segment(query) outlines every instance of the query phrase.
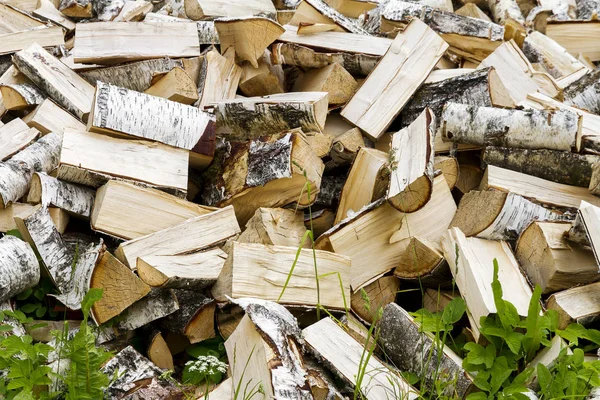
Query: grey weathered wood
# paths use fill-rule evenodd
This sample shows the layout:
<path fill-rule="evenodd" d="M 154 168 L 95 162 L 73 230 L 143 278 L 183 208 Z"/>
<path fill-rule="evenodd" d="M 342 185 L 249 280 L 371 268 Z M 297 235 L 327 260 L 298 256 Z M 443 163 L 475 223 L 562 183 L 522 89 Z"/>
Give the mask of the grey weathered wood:
<path fill-rule="evenodd" d="M 40 203 L 44 206 L 55 206 L 79 217 L 89 218 L 92 210 L 95 196 L 95 191 L 91 189 L 66 182 L 60 180 L 44 173 L 35 173 L 32 178 L 30 191 L 26 200 L 30 203 Z"/>
<path fill-rule="evenodd" d="M 133 304 L 123 312 L 123 319 L 120 320 L 117 327 L 122 330 L 133 330 L 141 327 L 151 322 L 169 315 L 175 312 L 179 309 L 179 305 L 173 291 L 169 289 L 153 289 L 149 295 Z"/>
<path fill-rule="evenodd" d="M 7 235 L 0 239 L 0 302 L 7 300 L 25 290 L 38 284 L 40 277 L 40 267 L 35 254 L 29 244 L 21 240 L 14 236 Z"/>
<path fill-rule="evenodd" d="M 594 114 L 600 114 L 600 70 L 597 70 L 585 75 L 565 88 L 563 92 L 564 99 L 564 103 L 571 106 L 576 107 Z"/>

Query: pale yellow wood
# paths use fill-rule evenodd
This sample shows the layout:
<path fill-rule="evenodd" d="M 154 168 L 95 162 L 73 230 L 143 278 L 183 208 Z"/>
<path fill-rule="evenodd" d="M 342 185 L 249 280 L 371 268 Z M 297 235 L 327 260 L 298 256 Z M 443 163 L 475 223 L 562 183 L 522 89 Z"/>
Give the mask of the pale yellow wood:
<path fill-rule="evenodd" d="M 348 17 L 352 18 L 356 18 L 360 17 L 363 13 L 367 12 L 377 7 L 377 2 L 374 2 L 362 0 L 324 0 L 328 5 L 342 14 Z"/>
<path fill-rule="evenodd" d="M 7 54 L 19 51 L 24 49 L 35 43 L 36 43 L 43 47 L 49 47 L 65 45 L 62 27 L 56 26 L 52 26 L 43 28 L 4 34 L 0 36 L 0 54 Z"/>
<path fill-rule="evenodd" d="M 276 12 L 275 8 L 271 0 L 185 0 L 184 4 L 187 17 L 193 20 L 208 19 L 213 19 L 216 17 L 243 17 L 253 15 L 265 15 L 273 16 Z"/>
<path fill-rule="evenodd" d="M 380 309 L 382 309 L 390 303 L 394 302 L 400 287 L 400 280 L 395 276 L 386 276 L 380 278 L 366 286 L 362 289 L 358 291 L 354 291 L 351 296 L 351 308 L 359 317 L 370 324 L 376 317 Z M 363 289 L 368 299 L 368 303 L 364 300 Z"/>
<path fill-rule="evenodd" d="M 596 21 L 574 21 L 558 22 L 550 23 L 546 26 L 546 35 L 557 42 L 573 55 L 576 57 L 581 53 L 588 57 L 592 61 L 600 61 L 600 45 L 597 40 L 590 40 L 590 38 L 596 38 L 600 36 L 600 22 Z"/>
<path fill-rule="evenodd" d="M 488 22 L 492 22 L 488 15 L 483 12 L 476 4 L 472 3 L 467 3 L 462 7 L 455 11 L 455 14 L 475 18 L 481 19 Z"/>
<path fill-rule="evenodd" d="M 202 109 L 213 102 L 227 100 L 235 98 L 235 94 L 242 75 L 242 69 L 236 65 L 233 57 L 234 51 L 233 47 L 224 53 L 224 56 L 220 55 L 216 50 L 212 50 L 205 55 L 205 76 L 203 84 L 199 106 Z"/>
<path fill-rule="evenodd" d="M 337 31 L 338 27 L 334 24 L 316 23 L 300 22 L 298 26 L 297 34 L 302 35 L 322 32 Z"/>
<path fill-rule="evenodd" d="M 306 228 L 304 224 L 304 213 L 300 211 L 295 211 L 290 209 L 276 208 L 266 208 L 262 207 L 257 209 L 254 215 L 246 224 L 245 230 L 235 241 L 243 243 L 259 243 L 267 245 L 271 245 L 299 247 L 306 232 Z M 311 247 L 310 239 L 306 238 L 303 247 Z"/>
<path fill-rule="evenodd" d="M 556 310 L 559 315 L 559 329 L 565 329 L 570 323 L 575 322 L 586 325 L 597 320 L 600 316 L 600 282 L 582 286 L 576 287 L 553 294 L 548 299 L 546 305 L 548 309 Z"/>
<path fill-rule="evenodd" d="M 5 161 L 31 143 L 38 137 L 40 133 L 37 129 L 28 127 L 22 120 L 17 118 L 0 127 L 0 161 Z"/>
<path fill-rule="evenodd" d="M 12 203 L 7 207 L 0 210 L 0 232 L 6 232 L 12 230 L 17 229 L 17 225 L 14 221 L 14 217 L 18 215 L 29 215 L 42 206 L 23 203 Z M 49 211 L 52 220 L 58 232 L 63 234 L 69 221 L 69 215 L 64 210 L 50 206 Z"/>
<path fill-rule="evenodd" d="M 165 98 L 169 100 L 189 105 L 198 100 L 198 94 L 196 86 L 194 82 L 184 70 L 178 67 L 175 67 L 161 78 L 143 93 Z"/>
<path fill-rule="evenodd" d="M 290 25 L 300 26 L 298 25 L 302 24 L 319 24 L 323 25 L 330 26 L 332 31 L 341 32 L 348 32 L 343 27 L 336 24 L 332 19 L 321 13 L 315 8 L 310 4 L 305 1 L 301 1 L 297 8 L 295 13 L 293 17 L 290 22 Z M 300 35 L 300 30 L 298 32 Z"/>
<path fill-rule="evenodd" d="M 39 0 L 39 6 L 33 11 L 33 15 L 47 21 L 51 22 L 56 25 L 63 27 L 66 31 L 71 32 L 75 30 L 76 24 L 58 10 L 50 0 Z"/>
<path fill-rule="evenodd" d="M 45 27 L 44 23 L 20 12 L 16 9 L 0 3 L 0 34 L 14 33 L 24 31 L 35 29 L 43 28 Z"/>
<path fill-rule="evenodd" d="M 352 97 L 358 86 L 356 81 L 339 63 L 333 63 L 326 67 L 305 72 L 301 77 L 297 79 L 293 87 L 292 91 L 299 92 L 309 92 L 313 91 L 324 92 L 328 92 L 328 98 L 329 104 L 337 105 L 344 104 Z"/>
<path fill-rule="evenodd" d="M 84 124 L 55 103 L 50 99 L 46 99 L 39 105 L 24 117 L 23 120 L 29 127 L 38 129 L 43 135 L 53 132 L 62 132 L 64 129 L 69 128 L 81 131 L 86 131 L 86 126 Z"/>

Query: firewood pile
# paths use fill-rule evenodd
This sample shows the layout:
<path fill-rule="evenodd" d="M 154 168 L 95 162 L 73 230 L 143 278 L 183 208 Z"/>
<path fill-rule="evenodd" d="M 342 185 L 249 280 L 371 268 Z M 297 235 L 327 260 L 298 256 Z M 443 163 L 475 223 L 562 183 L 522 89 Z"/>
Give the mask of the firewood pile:
<path fill-rule="evenodd" d="M 103 289 L 103 298 L 92 306 L 92 320 L 102 330 L 97 343 L 117 351 L 105 369 L 112 372 L 127 358 L 128 372 L 110 384 L 111 398 L 182 398 L 178 387 L 165 387 L 158 378 L 167 369 L 181 370 L 187 346 L 223 336 L 229 363 L 228 377 L 208 395 L 215 400 L 243 399 L 235 390 L 261 383 L 257 399 L 320 399 L 351 397 L 356 384 L 367 399 L 416 398 L 419 392 L 397 373 L 418 372 L 422 350 L 433 345 L 408 312 L 423 307 L 435 313 L 455 296 L 463 297 L 469 314 L 460 324 L 473 342 L 481 341 L 479 318 L 496 313 L 491 288 L 495 259 L 500 267 L 498 278 L 519 314 L 526 317 L 534 285 L 542 287 L 544 307 L 558 311 L 562 328 L 572 321 L 590 325 L 600 317 L 600 157 L 600 49 L 599 7 L 595 1 L 435 0 L 159 0 L 0 0 L 0 233 L 0 299 L 3 309 L 13 309 L 16 296 L 49 278 L 55 291 L 44 300 L 55 310 L 77 319 L 83 297 L 90 288 Z M 473 380 L 448 348 L 439 361 L 455 378 L 457 399 L 474 390 Z M 370 357 L 365 379 L 357 379 L 372 323 L 379 327 L 378 344 L 387 350 Z M 140 352 L 128 345 L 137 339 L 144 343 Z"/>

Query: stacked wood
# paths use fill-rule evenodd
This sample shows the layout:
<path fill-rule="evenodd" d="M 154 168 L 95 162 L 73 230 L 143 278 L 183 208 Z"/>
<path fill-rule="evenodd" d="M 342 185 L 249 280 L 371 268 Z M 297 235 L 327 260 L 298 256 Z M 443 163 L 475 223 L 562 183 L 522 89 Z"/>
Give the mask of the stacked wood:
<path fill-rule="evenodd" d="M 5 161 L 34 142 L 38 137 L 40 133 L 37 129 L 28 127 L 22 120 L 18 118 L 0 127 L 0 161 Z"/>
<path fill-rule="evenodd" d="M 63 129 L 68 128 L 79 130 L 85 130 L 85 125 L 77 119 L 60 107 L 50 99 L 46 99 L 22 119 L 31 128 L 35 128 L 43 135 L 53 132 L 62 132 Z"/>
<path fill-rule="evenodd" d="M 95 192 L 88 188 L 61 181 L 44 173 L 35 172 L 32 178 L 30 189 L 27 198 L 28 202 L 36 204 L 40 203 L 44 206 L 52 206 L 57 207 L 66 211 L 73 215 L 82 217 L 87 219 L 91 215 L 94 202 Z"/>
<path fill-rule="evenodd" d="M 5 233 L 12 230 L 16 230 L 17 226 L 14 220 L 14 217 L 21 214 L 28 215 L 32 213 L 42 206 L 40 205 L 34 205 L 26 203 L 12 203 L 5 208 L 0 210 L 0 232 Z M 69 215 L 64 211 L 58 208 L 50 207 L 48 209 L 51 218 L 58 232 L 63 234 L 69 221 Z"/>
<path fill-rule="evenodd" d="M 597 282 L 583 286 L 575 287 L 554 294 L 549 297 L 546 305 L 548 309 L 556 310 L 558 313 L 558 324 L 559 329 L 563 329 L 567 327 L 569 323 L 576 322 L 585 325 L 589 324 L 597 320 L 600 315 L 600 310 L 598 307 L 598 290 L 600 283 Z"/>
<path fill-rule="evenodd" d="M 175 312 L 162 319 L 160 324 L 163 328 L 176 333 L 184 335 L 189 339 L 190 343 L 197 343 L 215 336 L 214 321 L 214 314 L 216 305 L 214 299 L 203 295 L 195 291 L 180 289 L 174 291 L 180 308 Z"/>

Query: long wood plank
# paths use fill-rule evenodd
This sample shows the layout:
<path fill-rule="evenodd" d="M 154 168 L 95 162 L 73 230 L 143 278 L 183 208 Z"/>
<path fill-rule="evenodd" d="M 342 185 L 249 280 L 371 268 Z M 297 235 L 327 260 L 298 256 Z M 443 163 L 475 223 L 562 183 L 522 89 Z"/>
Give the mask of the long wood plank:
<path fill-rule="evenodd" d="M 62 27 L 57 26 L 53 26 L 45 28 L 36 29 L 0 35 L 0 55 L 5 54 L 9 54 L 26 48 L 35 43 L 36 43 L 43 47 L 50 47 L 64 45 L 64 39 Z"/>

